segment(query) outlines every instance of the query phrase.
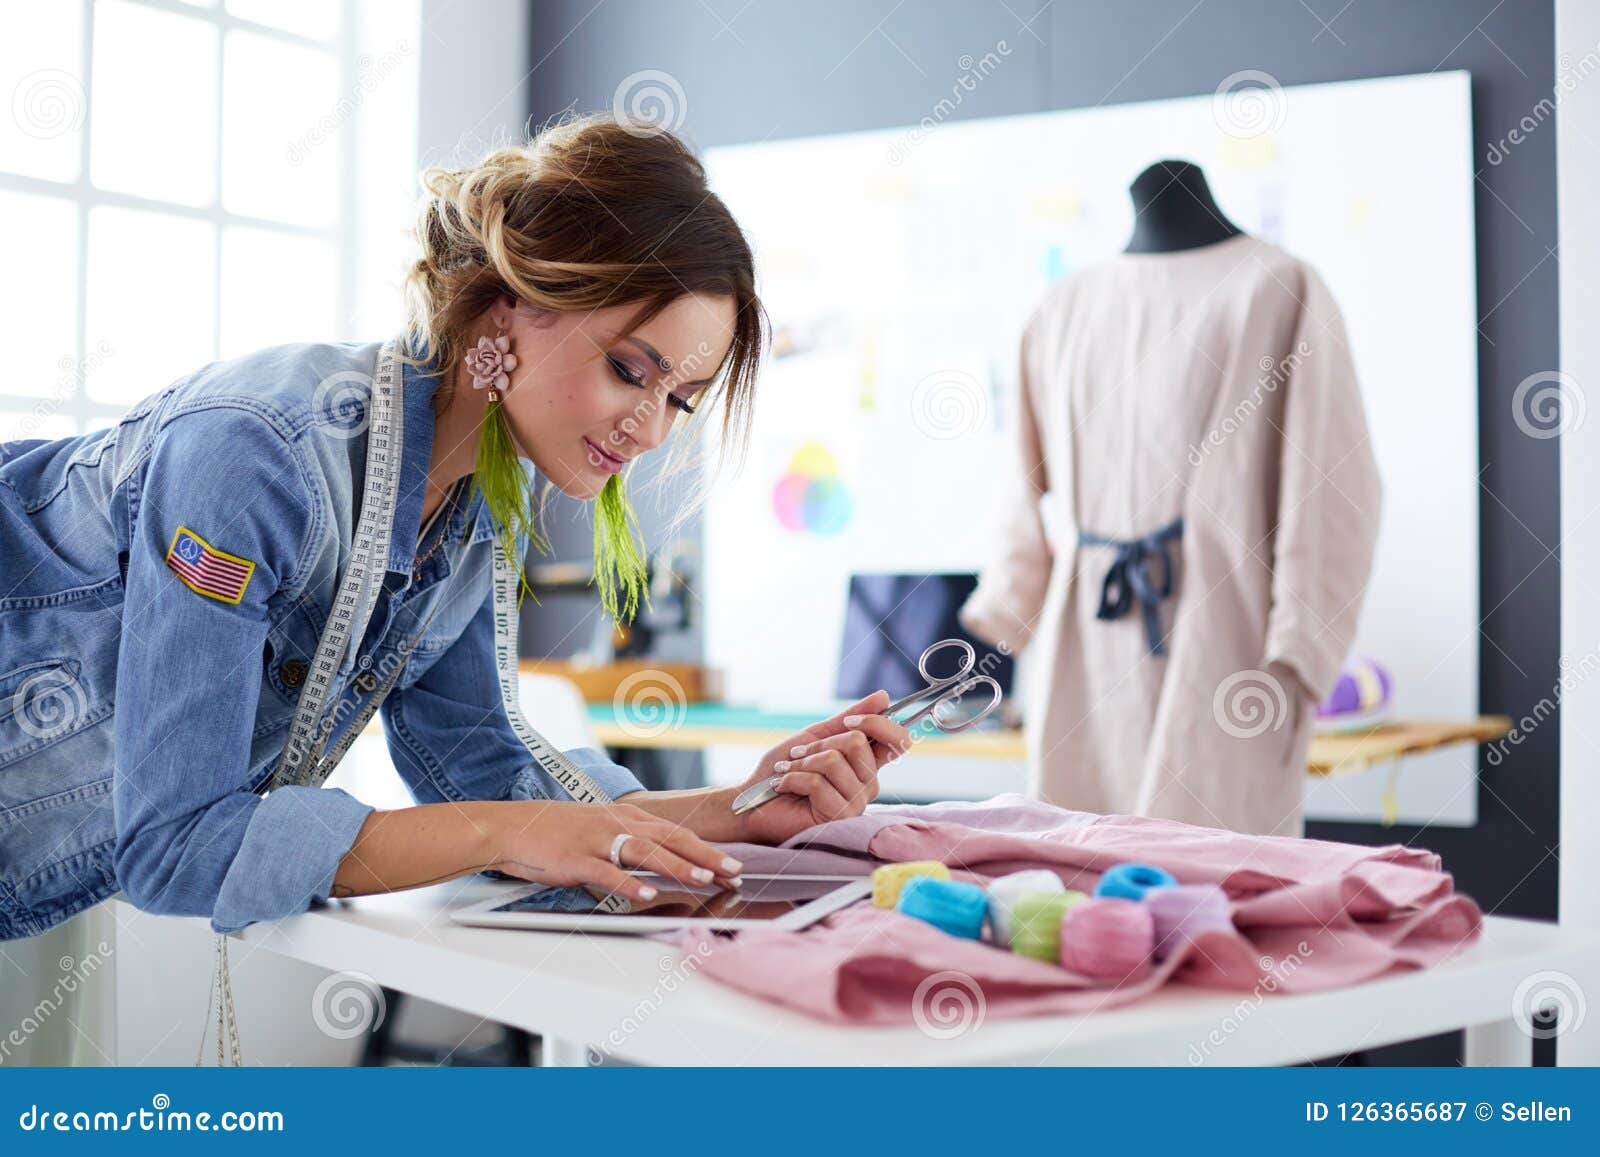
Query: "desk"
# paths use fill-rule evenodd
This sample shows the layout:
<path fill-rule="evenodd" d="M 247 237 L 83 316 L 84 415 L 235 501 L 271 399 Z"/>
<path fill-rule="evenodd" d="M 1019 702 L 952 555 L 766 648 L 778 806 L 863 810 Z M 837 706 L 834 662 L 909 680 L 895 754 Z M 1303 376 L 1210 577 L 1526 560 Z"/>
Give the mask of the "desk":
<path fill-rule="evenodd" d="M 602 1044 L 619 1060 L 662 1065 L 993 1065 L 1193 1065 L 1196 1046 L 1210 1049 L 1204 1063 L 1225 1065 L 1297 1063 L 1466 1027 L 1468 1064 L 1530 1064 L 1533 1046 L 1510 1019 L 1516 987 L 1535 973 L 1557 969 L 1584 992 L 1600 992 L 1600 933 L 1508 918 L 1487 917 L 1481 942 L 1442 966 L 1326 993 L 1294 996 L 1223 993 L 1175 985 L 1131 1006 L 1084 1015 L 989 1020 L 952 1040 L 932 1039 L 914 1027 L 868 1028 L 831 1025 L 737 992 L 689 970 L 676 950 L 640 938 L 472 928 L 450 922 L 446 908 L 514 889 L 513 884 L 474 877 L 402 893 L 358 898 L 234 934 L 234 958 L 261 948 L 325 968 L 366 973 L 379 984 L 545 1036 L 548 1054 L 582 1064 L 582 1047 L 549 1047 L 555 1041 Z M 1590 1016 L 1582 1030 L 1560 1037 L 1559 1060 L 1567 1064 L 1600 1064 L 1600 1017 Z M 1238 1026 L 1217 1046 L 1206 1042 L 1227 1016 Z"/>
<path fill-rule="evenodd" d="M 694 702 L 676 709 L 677 720 L 664 726 L 656 718 L 633 726 L 622 719 L 611 703 L 591 703 L 588 716 L 599 741 L 608 747 L 654 749 L 699 750 L 720 745 L 769 748 L 831 713 L 823 708 L 814 713 L 777 713 L 713 702 Z M 1317 776 L 1354 774 L 1410 755 L 1460 743 L 1485 743 L 1507 735 L 1511 725 L 1505 716 L 1481 716 L 1470 720 L 1402 721 L 1355 733 L 1313 735 L 1308 755 L 1308 775 Z M 928 754 L 1022 761 L 1027 758 L 1022 730 L 1006 728 L 930 735 L 918 745 Z"/>

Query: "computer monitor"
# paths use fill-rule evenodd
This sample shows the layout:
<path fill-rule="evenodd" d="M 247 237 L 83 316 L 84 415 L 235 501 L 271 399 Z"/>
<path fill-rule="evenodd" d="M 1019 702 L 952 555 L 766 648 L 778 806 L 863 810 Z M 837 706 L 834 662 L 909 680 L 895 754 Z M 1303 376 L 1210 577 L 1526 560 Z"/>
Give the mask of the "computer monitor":
<path fill-rule="evenodd" d="M 1005 694 L 1010 694 L 1013 660 L 966 632 L 959 624 L 957 613 L 976 586 L 977 576 L 969 573 L 938 574 L 856 574 L 850 580 L 836 693 L 842 698 L 858 699 L 882 687 L 895 699 L 925 686 L 917 667 L 918 658 L 927 647 L 946 638 L 961 638 L 972 644 L 977 656 L 977 670 L 996 679 Z M 959 657 L 953 649 L 934 655 L 929 667 L 937 678 L 953 674 Z M 987 701 L 981 693 L 974 693 L 978 702 Z"/>

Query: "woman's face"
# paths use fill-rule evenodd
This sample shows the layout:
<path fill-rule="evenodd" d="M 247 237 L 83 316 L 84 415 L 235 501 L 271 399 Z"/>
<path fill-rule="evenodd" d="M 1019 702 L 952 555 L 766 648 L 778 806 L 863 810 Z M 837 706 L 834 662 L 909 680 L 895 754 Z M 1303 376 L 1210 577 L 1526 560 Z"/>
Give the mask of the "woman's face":
<path fill-rule="evenodd" d="M 521 455 L 569 497 L 593 499 L 610 478 L 634 459 L 662 444 L 680 414 L 690 411 L 726 356 L 733 338 L 734 299 L 687 293 L 629 335 L 622 332 L 638 304 L 602 308 L 589 313 L 541 314 L 503 299 L 487 312 L 489 331 L 502 322 L 517 361 L 502 399 L 506 418 Z"/>

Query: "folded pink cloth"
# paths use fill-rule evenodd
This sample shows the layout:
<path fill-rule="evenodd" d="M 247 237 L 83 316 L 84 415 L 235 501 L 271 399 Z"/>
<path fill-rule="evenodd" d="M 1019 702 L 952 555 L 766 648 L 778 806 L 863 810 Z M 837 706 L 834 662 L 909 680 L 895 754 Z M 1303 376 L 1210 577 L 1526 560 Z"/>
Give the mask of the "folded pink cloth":
<path fill-rule="evenodd" d="M 1171 981 L 1263 993 L 1316 991 L 1347 986 L 1399 969 L 1430 967 L 1477 940 L 1483 918 L 1474 900 L 1458 894 L 1435 854 L 1398 845 L 1375 848 L 1304 839 L 1244 835 L 1165 820 L 1071 812 L 1009 794 L 985 802 L 871 808 L 865 816 L 807 829 L 780 848 L 726 844 L 750 873 L 770 872 L 865 875 L 880 863 L 935 858 L 952 867 L 954 876 L 980 882 L 1027 867 L 1054 869 L 1068 887 L 1091 893 L 1102 871 L 1118 862 L 1135 861 L 1160 865 L 1183 883 L 1216 883 L 1229 895 L 1235 931 L 1205 933 L 1136 978 L 1110 985 L 979 942 L 955 939 L 920 921 L 863 905 L 849 909 L 800 932 L 743 931 L 733 938 L 695 931 L 679 941 L 702 956 L 700 971 L 747 992 L 833 1021 L 896 1024 L 914 1020 L 919 986 L 935 973 L 961 973 L 982 991 L 987 1016 L 1079 1012 L 1128 1003 Z"/>

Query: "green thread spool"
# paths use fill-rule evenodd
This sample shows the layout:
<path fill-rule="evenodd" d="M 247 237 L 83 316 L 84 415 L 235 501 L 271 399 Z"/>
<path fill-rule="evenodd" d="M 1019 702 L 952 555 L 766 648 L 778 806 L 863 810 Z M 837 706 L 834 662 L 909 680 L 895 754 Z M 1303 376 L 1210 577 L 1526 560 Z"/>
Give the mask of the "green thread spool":
<path fill-rule="evenodd" d="M 1018 955 L 1055 963 L 1059 961 L 1061 922 L 1067 911 L 1088 898 L 1084 892 L 1068 890 L 1064 892 L 1031 894 L 1017 899 L 1011 911 L 1011 949 Z"/>

